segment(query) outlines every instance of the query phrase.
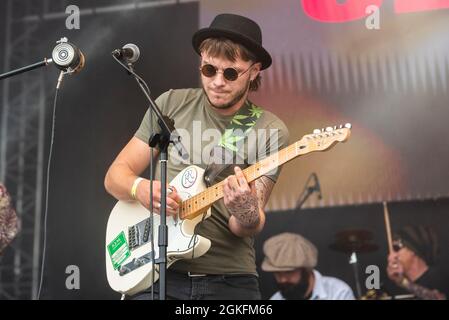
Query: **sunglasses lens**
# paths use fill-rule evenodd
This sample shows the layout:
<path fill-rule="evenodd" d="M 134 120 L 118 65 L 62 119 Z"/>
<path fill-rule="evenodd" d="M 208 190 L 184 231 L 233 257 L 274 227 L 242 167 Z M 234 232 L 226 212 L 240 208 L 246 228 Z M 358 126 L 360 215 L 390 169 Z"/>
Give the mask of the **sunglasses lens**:
<path fill-rule="evenodd" d="M 215 76 L 215 75 L 217 71 L 215 67 L 209 64 L 205 64 L 201 69 L 202 74 L 207 77 L 211 77 Z"/>
<path fill-rule="evenodd" d="M 231 68 L 226 68 L 228 69 L 225 69 L 223 74 L 225 79 L 231 81 L 235 81 L 238 77 L 238 73 L 235 69 Z"/>
<path fill-rule="evenodd" d="M 214 77 L 216 75 L 217 71 L 216 67 L 210 64 L 206 64 L 201 67 L 201 71 L 203 75 L 210 78 L 210 77 Z M 223 75 L 226 80 L 231 81 L 235 81 L 238 77 L 238 71 L 232 68 L 227 68 L 223 71 Z"/>

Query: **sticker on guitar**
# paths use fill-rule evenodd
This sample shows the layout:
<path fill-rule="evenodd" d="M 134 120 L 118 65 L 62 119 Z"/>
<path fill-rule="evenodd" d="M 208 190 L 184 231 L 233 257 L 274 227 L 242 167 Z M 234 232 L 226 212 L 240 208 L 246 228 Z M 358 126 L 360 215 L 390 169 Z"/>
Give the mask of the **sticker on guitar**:
<path fill-rule="evenodd" d="M 181 179 L 182 186 L 187 189 L 193 186 L 195 183 L 197 179 L 198 175 L 197 171 L 195 167 L 192 167 L 185 171 Z"/>

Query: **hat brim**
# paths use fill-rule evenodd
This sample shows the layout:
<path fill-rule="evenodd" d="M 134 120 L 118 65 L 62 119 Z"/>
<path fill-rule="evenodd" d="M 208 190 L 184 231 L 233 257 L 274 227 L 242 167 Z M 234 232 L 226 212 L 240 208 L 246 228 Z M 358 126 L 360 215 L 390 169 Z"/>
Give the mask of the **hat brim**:
<path fill-rule="evenodd" d="M 268 272 L 286 272 L 295 270 L 299 268 L 299 267 L 290 266 L 282 267 L 276 266 L 272 264 L 266 259 L 262 262 L 261 268 L 263 271 Z"/>
<path fill-rule="evenodd" d="M 204 28 L 199 30 L 193 35 L 192 40 L 192 44 L 196 52 L 200 54 L 199 48 L 201 44 L 205 39 L 210 38 L 217 38 L 222 37 L 230 39 L 245 46 L 249 50 L 258 58 L 262 65 L 261 69 L 263 70 L 267 68 L 272 64 L 272 60 L 271 56 L 262 46 L 255 42 L 251 39 L 241 34 L 227 30 L 218 28 Z"/>

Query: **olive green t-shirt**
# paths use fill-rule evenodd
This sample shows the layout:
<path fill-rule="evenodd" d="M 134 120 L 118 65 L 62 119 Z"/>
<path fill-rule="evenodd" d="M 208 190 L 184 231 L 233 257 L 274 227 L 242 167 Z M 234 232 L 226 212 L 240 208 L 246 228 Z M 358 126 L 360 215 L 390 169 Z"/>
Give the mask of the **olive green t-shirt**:
<path fill-rule="evenodd" d="M 213 147 L 217 146 L 219 140 L 233 117 L 220 115 L 212 107 L 202 89 L 180 89 L 166 91 L 155 101 L 163 114 L 167 115 L 175 121 L 175 126 L 190 157 L 183 161 L 171 144 L 169 148 L 169 160 L 166 168 L 169 182 L 186 167 L 193 164 L 204 169 L 211 160 L 210 154 Z M 195 232 L 211 240 L 211 247 L 205 254 L 198 258 L 181 260 L 174 263 L 171 269 L 183 272 L 206 274 L 253 274 L 257 275 L 255 262 L 254 237 L 242 238 L 235 236 L 228 227 L 229 214 L 222 199 L 214 203 L 211 216 L 196 226 Z M 239 166 L 244 168 L 287 146 L 288 142 L 288 131 L 284 123 L 277 117 L 265 109 L 253 128 L 253 133 L 248 135 L 239 152 L 246 163 L 239 162 Z M 135 136 L 147 143 L 150 135 L 149 117 L 148 110 Z M 220 173 L 214 183 L 222 180 L 234 173 L 232 165 Z M 159 131 L 157 117 L 153 114 L 152 123 L 152 130 Z M 280 169 L 266 175 L 276 182 Z M 155 179 L 160 180 L 160 167 L 158 161 L 155 170 Z"/>

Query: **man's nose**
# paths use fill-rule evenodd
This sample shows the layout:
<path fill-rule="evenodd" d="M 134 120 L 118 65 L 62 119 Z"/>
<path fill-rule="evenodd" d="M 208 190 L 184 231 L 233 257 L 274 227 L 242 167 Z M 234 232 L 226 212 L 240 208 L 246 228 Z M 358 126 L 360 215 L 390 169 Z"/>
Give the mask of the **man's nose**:
<path fill-rule="evenodd" d="M 284 284 L 282 283 L 286 283 L 288 282 L 288 278 L 284 276 L 279 276 L 278 278 L 278 282 Z"/>
<path fill-rule="evenodd" d="M 222 86 L 226 84 L 225 79 L 223 73 L 224 72 L 217 71 L 213 79 L 213 84 L 216 86 Z"/>
<path fill-rule="evenodd" d="M 399 255 L 398 252 L 394 252 L 394 251 L 390 253 L 388 257 L 388 260 L 393 261 L 397 259 Z"/>

